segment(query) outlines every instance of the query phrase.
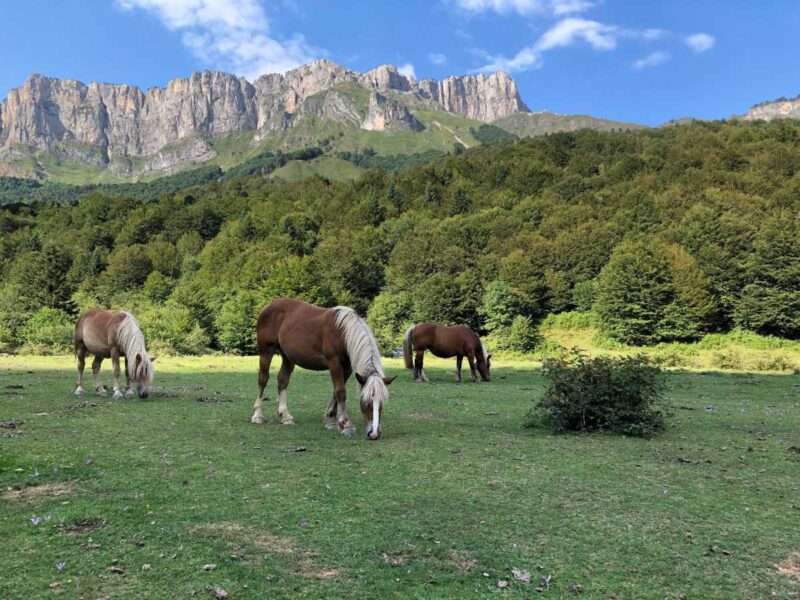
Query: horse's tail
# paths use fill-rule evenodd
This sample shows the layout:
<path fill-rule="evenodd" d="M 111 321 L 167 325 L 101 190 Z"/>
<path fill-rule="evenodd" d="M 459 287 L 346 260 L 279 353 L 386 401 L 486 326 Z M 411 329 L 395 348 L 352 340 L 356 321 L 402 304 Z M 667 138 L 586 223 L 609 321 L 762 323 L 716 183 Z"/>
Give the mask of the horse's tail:
<path fill-rule="evenodd" d="M 405 334 L 403 341 L 403 355 L 405 363 L 405 367 L 408 369 L 413 369 L 413 344 L 412 335 L 415 325 L 408 328 Z"/>

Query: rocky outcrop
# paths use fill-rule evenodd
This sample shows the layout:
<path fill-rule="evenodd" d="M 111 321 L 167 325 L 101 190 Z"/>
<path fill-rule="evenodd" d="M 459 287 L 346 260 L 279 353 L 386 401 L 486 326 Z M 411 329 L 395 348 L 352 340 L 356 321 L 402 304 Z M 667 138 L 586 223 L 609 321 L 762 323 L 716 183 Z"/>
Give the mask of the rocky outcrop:
<path fill-rule="evenodd" d="M 383 65 L 361 75 L 327 60 L 318 60 L 282 74 L 267 74 L 251 83 L 241 77 L 219 72 L 207 71 L 171 81 L 165 87 L 146 90 L 123 84 L 89 83 L 33 75 L 19 88 L 13 89 L 0 105 L 0 164 L 12 156 L 11 149 L 31 153 L 45 151 L 65 161 L 110 168 L 113 173 L 128 173 L 134 158 L 144 159 L 137 162 L 147 172 L 175 169 L 187 161 L 196 162 L 213 158 L 215 152 L 207 140 L 237 132 L 254 132 L 255 143 L 278 131 L 286 131 L 305 116 L 324 118 L 375 131 L 422 130 L 422 126 L 412 113 L 415 107 L 446 111 L 481 121 L 489 122 L 527 109 L 512 79 L 504 72 L 416 82 L 413 77 L 402 75 L 394 65 Z M 369 104 L 365 107 L 363 94 L 345 93 L 359 88 L 369 90 Z"/>
<path fill-rule="evenodd" d="M 763 120 L 768 121 L 781 118 L 787 118 L 800 119 L 800 96 L 793 99 L 782 98 L 774 101 L 766 102 L 753 106 L 742 118 L 749 121 L 756 120 Z"/>
<path fill-rule="evenodd" d="M 370 97 L 367 117 L 361 125 L 362 129 L 374 131 L 400 131 L 404 130 L 421 131 L 424 127 L 411 113 L 405 106 L 376 92 L 371 92 Z"/>

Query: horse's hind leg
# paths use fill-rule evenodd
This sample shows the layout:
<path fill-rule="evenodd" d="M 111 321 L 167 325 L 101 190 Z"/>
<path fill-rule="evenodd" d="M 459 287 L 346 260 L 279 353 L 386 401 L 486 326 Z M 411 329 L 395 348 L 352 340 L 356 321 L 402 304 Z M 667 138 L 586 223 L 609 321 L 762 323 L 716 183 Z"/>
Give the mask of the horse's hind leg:
<path fill-rule="evenodd" d="M 424 372 L 424 350 L 417 350 L 415 358 L 415 368 L 418 375 L 418 381 L 428 382 L 429 381 L 427 377 Z"/>
<path fill-rule="evenodd" d="M 287 407 L 287 389 L 291 375 L 295 365 L 284 355 L 282 358 L 282 365 L 278 375 L 278 415 L 281 420 L 281 424 L 288 425 L 294 424 L 294 420 Z"/>
<path fill-rule="evenodd" d="M 457 365 L 457 375 L 456 382 L 461 384 L 462 380 L 461 373 L 463 360 L 464 356 L 462 354 L 458 354 L 457 357 L 456 361 Z"/>
<path fill-rule="evenodd" d="M 85 345 L 81 342 L 76 342 L 75 351 L 78 362 L 77 369 L 78 367 L 78 374 L 77 385 L 74 394 L 78 396 L 84 394 L 83 381 L 83 376 L 85 365 L 85 360 L 87 352 Z"/>
<path fill-rule="evenodd" d="M 260 424 L 264 422 L 263 415 L 264 390 L 268 382 L 271 362 L 274 352 L 271 350 L 265 353 L 259 355 L 259 372 L 258 381 L 259 389 L 257 398 L 254 405 L 254 413 L 251 419 L 252 423 Z"/>
<path fill-rule="evenodd" d="M 96 393 L 99 395 L 106 395 L 107 391 L 105 387 L 101 383 L 99 374 L 103 358 L 104 357 L 99 356 L 95 356 L 94 360 L 92 364 L 92 370 L 95 386 Z"/>

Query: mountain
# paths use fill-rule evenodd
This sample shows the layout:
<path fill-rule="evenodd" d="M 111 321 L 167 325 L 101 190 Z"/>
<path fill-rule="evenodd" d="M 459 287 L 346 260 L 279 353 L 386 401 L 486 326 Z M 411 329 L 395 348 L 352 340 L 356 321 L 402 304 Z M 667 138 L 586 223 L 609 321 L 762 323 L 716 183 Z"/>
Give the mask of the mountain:
<path fill-rule="evenodd" d="M 544 111 L 542 112 L 518 112 L 498 119 L 492 124 L 519 137 L 532 137 L 565 131 L 574 131 L 582 129 L 589 129 L 606 131 L 613 130 L 626 130 L 643 128 L 643 126 L 631 123 L 607 120 L 586 115 L 565 115 Z"/>
<path fill-rule="evenodd" d="M 800 95 L 792 99 L 782 98 L 772 101 L 763 102 L 751 107 L 745 115 L 740 118 L 745 120 L 764 120 L 768 121 L 779 118 L 789 118 L 800 119 Z"/>
<path fill-rule="evenodd" d="M 271 151 L 289 151 L 314 146 L 323 150 L 322 164 L 330 157 L 377 155 L 383 157 L 428 156 L 497 139 L 485 130 L 489 123 L 521 137 L 584 127 L 599 128 L 634 127 L 584 116 L 567 116 L 530 112 L 511 77 L 504 72 L 421 80 L 401 74 L 395 66 L 385 64 L 365 73 L 354 72 L 327 60 L 317 60 L 282 74 L 265 74 L 253 82 L 227 73 L 206 71 L 145 91 L 126 84 L 90 83 L 33 75 L 20 88 L 12 89 L 0 106 L 0 175 L 81 184 L 150 179 L 203 165 L 218 166 L 225 170 Z"/>
<path fill-rule="evenodd" d="M 327 60 L 319 60 L 282 74 L 267 74 L 250 83 L 243 78 L 219 72 L 194 73 L 190 78 L 173 80 L 164 88 L 152 88 L 144 92 L 137 87 L 121 84 L 89 83 L 32 75 L 21 88 L 13 89 L 0 106 L 0 175 L 68 179 L 70 169 L 85 167 L 78 175 L 125 178 L 171 173 L 187 165 L 213 161 L 233 164 L 267 142 L 281 149 L 319 142 L 321 136 L 337 138 L 345 131 L 420 133 L 429 128 L 446 132 L 447 147 L 440 138 L 434 146 L 450 150 L 459 134 L 448 131 L 448 123 L 422 119 L 417 113 L 447 113 L 471 121 L 488 122 L 526 109 L 513 80 L 505 72 L 419 81 L 400 74 L 395 66 L 384 65 L 363 74 L 346 69 Z M 470 122 L 457 129 L 468 132 Z"/>

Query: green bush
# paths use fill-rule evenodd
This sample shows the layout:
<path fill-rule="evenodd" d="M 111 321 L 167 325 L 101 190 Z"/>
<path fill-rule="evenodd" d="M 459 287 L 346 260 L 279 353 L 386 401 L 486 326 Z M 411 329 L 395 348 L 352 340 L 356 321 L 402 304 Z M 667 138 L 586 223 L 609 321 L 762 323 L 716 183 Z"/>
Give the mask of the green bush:
<path fill-rule="evenodd" d="M 524 303 L 509 287 L 504 281 L 496 280 L 487 285 L 483 295 L 482 303 L 478 311 L 483 318 L 486 330 L 491 331 L 504 327 L 510 327 L 516 316 L 521 314 L 524 309 Z"/>
<path fill-rule="evenodd" d="M 582 281 L 575 284 L 572 294 L 573 303 L 576 311 L 583 313 L 590 312 L 597 296 L 597 283 L 595 279 L 588 281 Z"/>
<path fill-rule="evenodd" d="M 609 357 L 586 358 L 583 354 L 574 351 L 568 356 L 544 361 L 544 373 L 549 383 L 543 396 L 530 412 L 529 426 L 544 424 L 559 432 L 568 431 L 603 431 L 639 436 L 649 436 L 665 429 L 664 405 L 665 373 L 645 356 L 613 358 Z"/>
<path fill-rule="evenodd" d="M 519 353 L 530 353 L 534 351 L 541 342 L 541 337 L 536 327 L 529 317 L 518 316 L 514 318 L 510 326 L 505 326 L 497 328 L 490 337 L 492 348 L 501 351 L 509 351 Z"/>
<path fill-rule="evenodd" d="M 211 336 L 192 319 L 190 311 L 185 307 L 170 302 L 163 306 L 149 305 L 137 308 L 134 313 L 142 328 L 150 355 L 154 355 L 162 353 L 171 354 L 201 354 L 208 351 Z"/>
<path fill-rule="evenodd" d="M 20 338 L 30 352 L 56 354 L 68 352 L 73 348 L 74 319 L 63 310 L 44 307 L 36 311 L 20 329 Z"/>
<path fill-rule="evenodd" d="M 391 356 L 394 349 L 401 346 L 404 333 L 411 324 L 410 316 L 412 309 L 412 303 L 408 294 L 404 292 L 397 293 L 384 291 L 376 297 L 367 313 L 367 320 L 377 340 L 381 353 L 385 356 Z"/>
<path fill-rule="evenodd" d="M 255 353 L 256 322 L 259 311 L 262 307 L 258 304 L 253 294 L 244 293 L 236 296 L 223 303 L 220 310 L 215 319 L 215 326 L 217 333 L 217 340 L 221 349 L 225 352 L 242 355 Z"/>

